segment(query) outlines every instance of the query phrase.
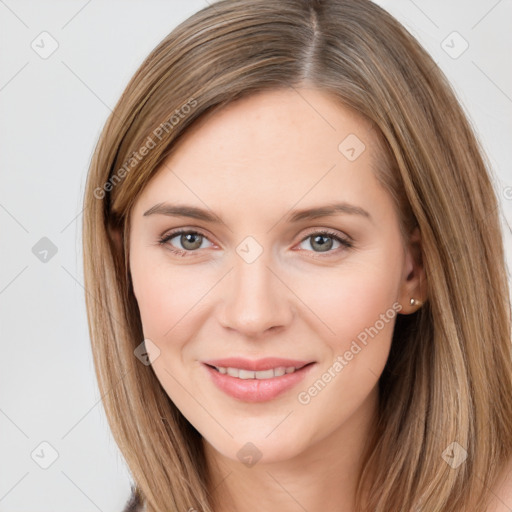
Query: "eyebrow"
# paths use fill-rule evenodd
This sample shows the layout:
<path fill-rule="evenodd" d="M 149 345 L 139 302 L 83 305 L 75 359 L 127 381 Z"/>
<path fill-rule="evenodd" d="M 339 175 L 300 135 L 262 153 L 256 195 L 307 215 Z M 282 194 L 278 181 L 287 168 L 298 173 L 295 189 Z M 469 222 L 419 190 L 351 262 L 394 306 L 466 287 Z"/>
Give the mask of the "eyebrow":
<path fill-rule="evenodd" d="M 285 222 L 294 223 L 301 221 L 308 220 L 340 214 L 359 215 L 373 222 L 373 220 L 369 212 L 362 208 L 345 202 L 341 202 L 298 210 L 292 210 L 285 218 Z M 185 205 L 164 203 L 158 203 L 146 211 L 142 216 L 148 216 L 158 214 L 169 216 L 185 217 L 192 218 L 215 224 L 224 224 L 223 220 L 216 214 L 208 210 L 189 205 Z"/>

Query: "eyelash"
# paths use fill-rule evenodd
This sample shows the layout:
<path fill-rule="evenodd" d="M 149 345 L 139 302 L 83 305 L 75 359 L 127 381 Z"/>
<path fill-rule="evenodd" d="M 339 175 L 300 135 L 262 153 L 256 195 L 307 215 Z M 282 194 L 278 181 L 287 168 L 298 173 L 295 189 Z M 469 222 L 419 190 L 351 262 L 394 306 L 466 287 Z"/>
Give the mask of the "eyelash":
<path fill-rule="evenodd" d="M 345 249 L 349 249 L 353 248 L 353 242 L 347 238 L 342 237 L 336 233 L 327 229 L 326 230 L 316 231 L 310 233 L 299 242 L 301 243 L 316 235 L 326 236 L 328 238 L 332 238 L 340 243 Z M 196 234 L 208 239 L 208 237 L 199 231 L 183 229 L 178 229 L 160 237 L 158 242 L 161 246 L 166 245 L 168 241 L 177 236 L 183 234 Z M 183 250 L 175 248 L 168 244 L 170 251 L 180 256 L 189 257 L 193 253 L 199 250 Z M 338 248 L 338 250 L 330 250 L 325 253 L 327 255 L 332 255 L 342 248 Z M 314 258 L 319 257 L 323 258 L 324 257 L 321 252 L 316 252 L 317 256 L 313 256 Z"/>

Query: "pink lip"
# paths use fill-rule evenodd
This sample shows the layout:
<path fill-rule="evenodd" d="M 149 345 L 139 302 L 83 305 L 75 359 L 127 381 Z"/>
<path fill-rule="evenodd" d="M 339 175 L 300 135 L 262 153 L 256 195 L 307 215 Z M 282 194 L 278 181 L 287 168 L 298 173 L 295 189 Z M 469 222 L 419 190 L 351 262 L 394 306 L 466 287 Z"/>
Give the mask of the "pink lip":
<path fill-rule="evenodd" d="M 228 368 L 228 367 L 254 371 L 262 371 L 279 367 L 290 367 L 301 368 L 312 361 L 303 361 L 272 357 L 255 360 L 251 360 L 238 357 L 229 358 L 204 361 L 205 364 L 212 366 L 223 367 Z"/>
<path fill-rule="evenodd" d="M 270 366 L 267 360 L 259 360 L 259 364 L 267 367 L 262 369 L 274 368 L 278 366 L 304 366 L 292 373 L 267 379 L 242 379 L 219 373 L 217 370 L 209 366 L 210 363 L 203 364 L 204 368 L 208 371 L 213 382 L 220 390 L 232 397 L 245 402 L 263 402 L 271 400 L 297 385 L 301 381 L 305 378 L 315 363 L 308 364 L 300 362 L 300 364 L 289 364 L 291 360 L 279 360 L 286 361 L 286 364 L 276 364 L 273 362 Z M 240 362 L 233 364 L 233 360 L 229 360 L 230 362 L 227 367 L 250 369 L 243 366 L 239 366 Z M 218 360 L 223 363 L 213 365 L 225 367 L 226 360 Z"/>

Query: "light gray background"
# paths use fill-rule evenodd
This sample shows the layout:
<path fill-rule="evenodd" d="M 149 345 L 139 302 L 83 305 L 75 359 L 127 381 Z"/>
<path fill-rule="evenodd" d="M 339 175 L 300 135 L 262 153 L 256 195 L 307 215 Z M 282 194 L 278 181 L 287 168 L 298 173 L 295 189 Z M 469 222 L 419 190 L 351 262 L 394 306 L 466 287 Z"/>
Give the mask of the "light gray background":
<path fill-rule="evenodd" d="M 180 22 L 207 4 L 204 0 L 184 1 L 40 1 L 0 0 L 0 141 L 0 225 L 2 245 L 0 268 L 0 309 L 2 353 L 0 368 L 0 511 L 121 511 L 129 493 L 130 475 L 108 429 L 94 375 L 85 314 L 81 246 L 81 204 L 87 168 L 103 123 L 135 70 L 152 48 Z M 496 187 L 503 204 L 503 216 L 509 268 L 512 256 L 512 237 L 504 220 L 512 221 L 512 75 L 510 66 L 512 5 L 510 0 L 455 1 L 437 0 L 379 0 L 379 4 L 391 12 L 420 40 L 454 85 L 496 173 Z M 32 250 L 44 236 L 56 246 L 57 253 L 43 263 Z M 48 50 L 51 42 L 42 32 L 47 31 L 58 44 L 57 50 L 45 60 L 31 47 L 32 42 Z M 48 442 L 59 455 L 53 464 L 44 470 L 35 462 L 49 462 L 53 450 L 41 442 Z M 452 32 L 456 31 L 469 43 L 468 49 L 455 59 L 465 43 Z"/>

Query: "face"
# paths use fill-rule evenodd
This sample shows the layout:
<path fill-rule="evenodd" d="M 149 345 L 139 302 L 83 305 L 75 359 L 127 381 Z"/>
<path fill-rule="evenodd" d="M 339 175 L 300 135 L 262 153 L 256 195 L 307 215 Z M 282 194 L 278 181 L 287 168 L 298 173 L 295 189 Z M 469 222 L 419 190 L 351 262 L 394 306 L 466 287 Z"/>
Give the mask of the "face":
<path fill-rule="evenodd" d="M 262 462 L 280 461 L 293 458 L 318 443 L 348 429 L 352 423 L 375 409 L 378 381 L 389 352 L 397 312 L 405 313 L 415 286 L 412 253 L 401 239 L 398 218 L 391 197 L 375 178 L 375 165 L 380 157 L 370 125 L 323 92 L 311 89 L 267 91 L 233 103 L 190 130 L 139 196 L 130 216 L 130 271 L 153 370 L 170 398 L 216 452 L 236 461 L 253 451 Z"/>

